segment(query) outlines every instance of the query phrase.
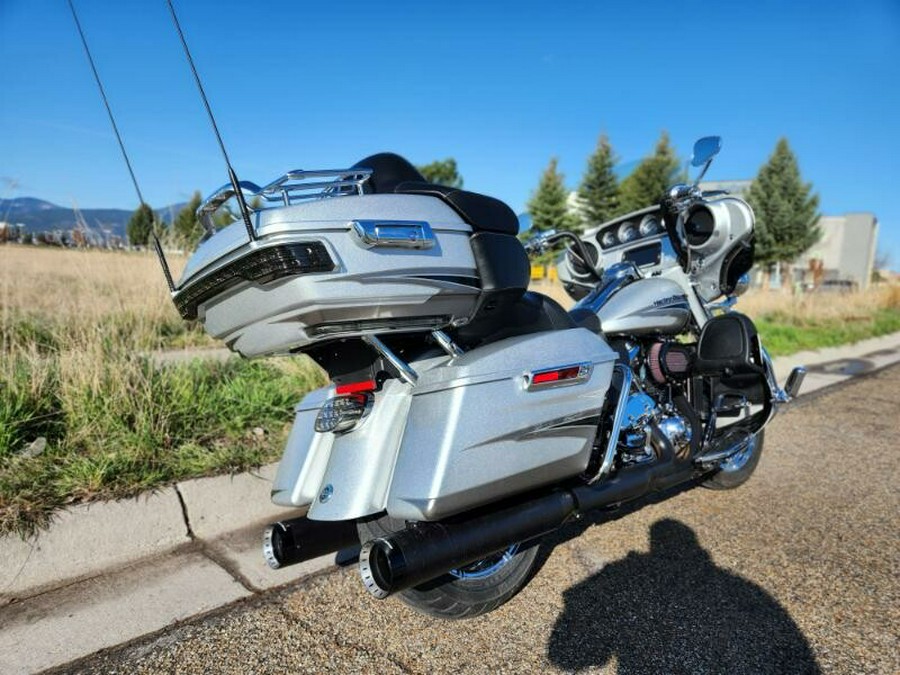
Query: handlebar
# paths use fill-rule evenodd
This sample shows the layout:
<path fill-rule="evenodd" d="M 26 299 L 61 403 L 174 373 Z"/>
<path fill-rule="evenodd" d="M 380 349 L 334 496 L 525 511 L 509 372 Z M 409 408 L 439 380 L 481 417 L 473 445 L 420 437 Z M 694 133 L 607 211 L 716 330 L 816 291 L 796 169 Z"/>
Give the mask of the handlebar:
<path fill-rule="evenodd" d="M 529 241 L 524 245 L 527 252 L 531 253 L 535 252 L 539 253 L 544 251 L 555 243 L 564 239 L 568 239 L 572 241 L 577 249 L 577 253 L 583 263 L 585 268 L 593 276 L 599 280 L 600 277 L 594 268 L 595 263 L 588 254 L 586 249 L 582 241 L 578 235 L 569 231 L 559 231 L 536 236 Z"/>

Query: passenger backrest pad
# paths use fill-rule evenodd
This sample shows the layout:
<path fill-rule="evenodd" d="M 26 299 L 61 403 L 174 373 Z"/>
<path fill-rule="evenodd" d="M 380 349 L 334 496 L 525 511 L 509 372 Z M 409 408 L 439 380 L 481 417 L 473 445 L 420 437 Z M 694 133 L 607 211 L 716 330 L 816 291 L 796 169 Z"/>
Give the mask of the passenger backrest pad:
<path fill-rule="evenodd" d="M 515 236 L 490 232 L 477 232 L 470 237 L 470 241 L 477 269 L 480 277 L 482 290 L 471 319 L 464 332 L 469 334 L 473 337 L 485 335 L 494 331 L 494 322 L 502 322 L 512 306 L 519 301 L 527 289 L 530 279 L 530 263 L 522 245 Z"/>

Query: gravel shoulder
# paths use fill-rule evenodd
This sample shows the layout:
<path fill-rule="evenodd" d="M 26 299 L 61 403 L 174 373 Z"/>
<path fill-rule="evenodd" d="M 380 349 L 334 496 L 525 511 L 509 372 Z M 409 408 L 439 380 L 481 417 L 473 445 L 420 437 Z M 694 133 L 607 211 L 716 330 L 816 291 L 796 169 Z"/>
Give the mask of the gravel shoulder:
<path fill-rule="evenodd" d="M 444 622 L 417 615 L 395 599 L 379 602 L 365 594 L 354 568 L 338 570 L 233 605 L 158 634 L 64 667 L 68 673 L 271 673 L 294 672 L 472 673 L 589 672 L 630 674 L 654 672 L 803 673 L 884 673 L 900 671 L 900 584 L 895 571 L 900 567 L 900 462 L 894 437 L 898 429 L 900 368 L 895 366 L 803 399 L 779 416 L 767 431 L 766 450 L 756 475 L 746 486 L 730 493 L 688 489 L 665 501 L 649 501 L 574 524 L 557 533 L 544 548 L 545 562 L 530 585 L 508 604 L 492 614 L 465 622 Z"/>

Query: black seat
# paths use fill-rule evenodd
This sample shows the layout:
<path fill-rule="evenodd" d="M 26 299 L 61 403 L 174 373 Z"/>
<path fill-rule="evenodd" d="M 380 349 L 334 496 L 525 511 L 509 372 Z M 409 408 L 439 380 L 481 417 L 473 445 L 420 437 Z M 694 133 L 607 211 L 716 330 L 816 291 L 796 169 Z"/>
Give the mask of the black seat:
<path fill-rule="evenodd" d="M 519 298 L 507 303 L 502 312 L 487 313 L 467 324 L 456 329 L 455 336 L 460 343 L 469 347 L 479 346 L 510 337 L 554 330 L 564 330 L 579 327 L 566 311 L 554 300 L 539 293 L 529 291 L 522 294 Z"/>
<path fill-rule="evenodd" d="M 351 167 L 355 169 L 367 168 L 372 170 L 372 174 L 362 187 L 366 194 L 374 193 L 378 194 L 393 193 L 399 184 L 409 182 L 426 182 L 424 177 L 408 160 L 394 153 L 378 153 L 361 160 Z"/>
<path fill-rule="evenodd" d="M 484 195 L 438 184 L 428 183 L 418 170 L 408 161 L 402 157 L 393 153 L 380 153 L 366 158 L 356 163 L 352 168 L 370 168 L 374 172 L 364 186 L 365 193 L 390 193 L 427 195 L 439 198 L 451 207 L 477 232 L 492 232 L 514 235 L 518 234 L 518 220 L 512 209 L 500 200 Z"/>
<path fill-rule="evenodd" d="M 395 193 L 428 195 L 440 198 L 458 213 L 477 232 L 492 232 L 517 236 L 519 226 L 517 217 L 510 207 L 503 202 L 492 197 L 447 186 L 423 182 L 410 181 L 399 184 L 395 189 Z"/>

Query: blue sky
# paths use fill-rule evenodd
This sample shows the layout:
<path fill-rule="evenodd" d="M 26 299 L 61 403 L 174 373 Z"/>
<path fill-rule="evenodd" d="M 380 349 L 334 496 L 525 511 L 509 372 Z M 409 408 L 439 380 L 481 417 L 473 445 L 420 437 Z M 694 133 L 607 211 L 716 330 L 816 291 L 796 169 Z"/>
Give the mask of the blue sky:
<path fill-rule="evenodd" d="M 649 153 L 663 128 L 685 158 L 695 137 L 712 133 L 724 136 L 724 149 L 708 175 L 710 179 L 752 178 L 782 135 L 788 137 L 804 174 L 820 194 L 823 214 L 873 210 L 881 222 L 880 245 L 900 270 L 900 5 L 896 0 L 789 2 L 455 2 L 235 3 L 180 0 L 176 6 L 238 175 L 262 183 L 294 168 L 341 168 L 374 151 L 393 150 L 418 163 L 455 156 L 468 188 L 497 196 L 521 211 L 550 157 L 557 156 L 570 187 L 576 187 L 600 131 L 606 132 L 623 163 Z M 136 201 L 64 0 L 0 0 L 0 197 L 35 196 L 66 206 L 134 208 Z M 227 179 L 163 0 L 75 1 L 146 199 L 155 206 L 186 200 L 195 188 L 207 194 Z"/>

